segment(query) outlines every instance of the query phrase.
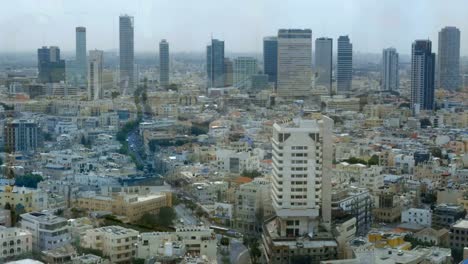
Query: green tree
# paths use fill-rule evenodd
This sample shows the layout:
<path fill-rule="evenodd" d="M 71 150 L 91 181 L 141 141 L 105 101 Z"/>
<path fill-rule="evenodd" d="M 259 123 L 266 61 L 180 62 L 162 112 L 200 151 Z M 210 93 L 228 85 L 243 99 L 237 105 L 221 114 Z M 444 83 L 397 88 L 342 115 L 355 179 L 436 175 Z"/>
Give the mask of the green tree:
<path fill-rule="evenodd" d="M 372 155 L 372 157 L 367 161 L 367 165 L 369 166 L 374 165 L 378 165 L 379 163 L 379 157 L 376 155 Z"/>
<path fill-rule="evenodd" d="M 257 170 L 247 171 L 249 170 L 244 170 L 241 175 L 246 177 L 253 178 L 259 177 L 262 176 L 262 173 Z"/>
<path fill-rule="evenodd" d="M 37 184 L 43 180 L 42 176 L 35 174 L 24 174 L 26 175 L 18 176 L 15 179 L 15 185 L 18 186 L 22 186 L 30 188 L 37 188 Z"/>

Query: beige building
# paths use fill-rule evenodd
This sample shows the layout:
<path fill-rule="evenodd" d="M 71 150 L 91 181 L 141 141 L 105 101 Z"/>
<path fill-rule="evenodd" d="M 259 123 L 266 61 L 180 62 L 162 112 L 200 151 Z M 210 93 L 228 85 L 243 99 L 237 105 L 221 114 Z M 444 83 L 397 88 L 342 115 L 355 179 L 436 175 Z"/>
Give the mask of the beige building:
<path fill-rule="evenodd" d="M 75 201 L 75 207 L 92 211 L 108 211 L 118 215 L 125 216 L 129 222 L 134 222 L 140 219 L 145 214 L 149 213 L 151 214 L 158 213 L 161 207 L 172 207 L 172 193 L 168 192 L 167 193 L 151 194 L 140 195 L 138 194 L 128 194 L 120 193 L 110 196 L 97 196 L 92 193 L 86 194 Z"/>
<path fill-rule="evenodd" d="M 139 233 L 137 230 L 129 229 L 119 226 L 107 226 L 98 228 L 87 230 L 81 241 L 81 247 L 95 249 L 102 251 L 103 255 L 109 257 L 112 263 L 130 263 L 136 252 L 136 245 Z"/>
<path fill-rule="evenodd" d="M 186 227 L 176 229 L 176 232 L 161 232 L 141 233 L 139 237 L 136 257 L 145 259 L 152 256 L 164 256 L 169 257 L 179 255 L 187 254 L 199 256 L 205 256 L 210 259 L 216 259 L 217 253 L 217 241 L 213 230 L 206 227 L 192 226 L 184 226 Z M 161 246 L 167 249 L 162 252 L 160 250 Z M 180 242 L 175 245 L 174 242 Z"/>
<path fill-rule="evenodd" d="M 11 228 L 7 228 L 0 225 L 0 262 L 6 258 L 10 258 L 31 252 L 32 250 L 32 236 L 31 232 L 23 229 L 13 227 Z"/>

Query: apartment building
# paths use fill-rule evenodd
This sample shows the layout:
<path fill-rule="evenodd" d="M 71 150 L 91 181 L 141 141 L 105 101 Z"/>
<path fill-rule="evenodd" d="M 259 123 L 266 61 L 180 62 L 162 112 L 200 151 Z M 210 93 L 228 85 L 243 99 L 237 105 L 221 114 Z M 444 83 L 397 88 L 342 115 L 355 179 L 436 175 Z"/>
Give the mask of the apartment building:
<path fill-rule="evenodd" d="M 22 229 L 14 227 L 9 228 L 0 226 L 0 261 L 1 261 L 7 258 L 11 258 L 22 255 L 28 253 L 32 251 L 32 235 L 29 231 Z"/>
<path fill-rule="evenodd" d="M 20 224 L 22 229 L 28 230 L 32 235 L 32 247 L 34 251 L 40 251 L 54 249 L 65 245 L 70 243 L 71 241 L 68 224 L 66 218 L 59 217 L 54 215 L 36 212 L 32 212 L 30 213 L 22 214 Z"/>

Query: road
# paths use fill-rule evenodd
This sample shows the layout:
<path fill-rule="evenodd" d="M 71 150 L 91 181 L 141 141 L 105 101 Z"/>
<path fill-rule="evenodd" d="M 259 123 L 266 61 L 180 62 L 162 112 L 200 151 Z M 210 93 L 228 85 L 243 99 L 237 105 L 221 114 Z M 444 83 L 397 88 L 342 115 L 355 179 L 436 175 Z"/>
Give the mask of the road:
<path fill-rule="evenodd" d="M 190 211 L 190 210 L 183 205 L 184 204 L 180 204 L 174 207 L 174 208 L 178 217 L 178 219 L 183 219 L 184 221 L 183 225 L 198 225 L 199 221 Z M 180 220 L 178 224 L 179 225 L 181 225 Z"/>
<path fill-rule="evenodd" d="M 138 132 L 139 130 L 137 126 L 134 130 L 129 133 L 127 138 L 128 146 L 129 153 L 133 153 L 139 164 L 145 164 L 145 162 L 141 156 L 141 152 L 142 154 L 144 152 L 144 148 L 142 140 Z"/>
<path fill-rule="evenodd" d="M 228 251 L 229 253 L 229 260 L 231 264 L 251 264 L 250 257 L 248 250 L 243 244 L 241 239 L 231 238 L 230 239 L 230 243 Z M 222 251 L 226 251 L 225 247 L 221 245 L 218 248 L 218 254 L 217 259 L 218 263 L 223 263 L 223 256 Z M 221 235 L 217 235 L 218 243 L 219 244 L 222 237 Z"/>

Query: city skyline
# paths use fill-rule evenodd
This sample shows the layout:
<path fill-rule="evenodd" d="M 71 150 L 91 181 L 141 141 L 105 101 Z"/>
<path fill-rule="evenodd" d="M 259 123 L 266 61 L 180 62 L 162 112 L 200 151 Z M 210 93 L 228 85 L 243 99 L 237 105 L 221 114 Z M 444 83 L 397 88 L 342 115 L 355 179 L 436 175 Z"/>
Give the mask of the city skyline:
<path fill-rule="evenodd" d="M 458 1 L 449 6 L 433 1 L 413 1 L 402 5 L 400 1 L 387 1 L 383 4 L 370 1 L 360 1 L 358 5 L 351 2 L 343 5 L 336 1 L 319 2 L 315 1 L 295 1 L 296 4 L 281 6 L 272 4 L 267 6 L 265 1 L 228 3 L 224 2 L 212 8 L 216 10 L 244 6 L 245 12 L 224 17 L 222 12 L 212 12 L 218 23 L 214 23 L 206 18 L 206 6 L 210 1 L 203 4 L 186 2 L 181 9 L 181 4 L 157 1 L 153 3 L 142 1 L 137 4 L 131 4 L 120 2 L 111 5 L 108 1 L 75 3 L 60 1 L 45 1 L 38 7 L 25 0 L 8 9 L 9 3 L 4 10 L 20 10 L 11 12 L 0 11 L 1 16 L 0 23 L 8 24 L 5 30 L 0 31 L 0 50 L 11 52 L 21 52 L 33 50 L 40 46 L 60 46 L 65 53 L 74 49 L 74 27 L 83 26 L 87 28 L 87 45 L 89 49 L 118 50 L 118 16 L 125 13 L 135 17 L 135 51 L 154 51 L 160 39 L 167 39 L 171 43 L 171 50 L 175 52 L 192 51 L 201 53 L 211 37 L 226 40 L 226 50 L 237 52 L 261 52 L 263 37 L 273 35 L 280 28 L 291 28 L 312 29 L 314 37 L 330 37 L 335 39 L 340 35 L 349 35 L 353 41 L 355 52 L 380 53 L 383 47 L 395 47 L 402 54 L 410 54 L 410 43 L 415 39 L 431 39 L 434 43 L 434 49 L 437 50 L 437 36 L 440 29 L 446 26 L 456 26 L 462 33 L 468 30 L 468 22 L 464 20 L 463 6 L 468 7 L 468 3 Z M 330 20 L 328 14 L 333 11 L 341 17 L 337 20 Z M 463 45 L 462 37 L 461 55 L 468 55 L 468 45 Z M 322 10 L 311 15 L 303 10 Z M 190 10 L 190 16 L 176 15 Z M 189 27 L 195 20 L 199 26 L 195 28 Z M 285 10 L 287 14 L 278 17 L 278 13 Z M 397 19 L 387 14 L 392 13 L 397 14 Z M 154 26 L 161 24 L 157 21 L 164 21 L 164 26 Z M 339 12 L 340 7 L 350 12 Z M 161 14 L 156 10 L 168 10 Z M 157 12 L 158 18 L 153 20 Z M 243 38 L 237 38 L 242 33 Z M 95 17 L 99 17 L 98 24 Z"/>

